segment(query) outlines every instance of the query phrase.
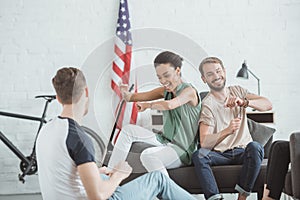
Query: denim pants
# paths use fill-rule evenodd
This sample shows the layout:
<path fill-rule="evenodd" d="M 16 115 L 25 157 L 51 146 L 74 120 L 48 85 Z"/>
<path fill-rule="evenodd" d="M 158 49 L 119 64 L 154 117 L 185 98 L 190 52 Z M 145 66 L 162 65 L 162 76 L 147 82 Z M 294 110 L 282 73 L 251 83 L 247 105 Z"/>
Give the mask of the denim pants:
<path fill-rule="evenodd" d="M 193 160 L 195 167 L 196 173 L 200 184 L 203 189 L 205 198 L 210 200 L 215 199 L 219 199 L 223 197 L 219 193 L 218 187 L 212 171 L 211 166 L 224 165 L 242 164 L 242 169 L 240 174 L 240 178 L 235 188 L 239 193 L 246 196 L 250 195 L 250 193 L 254 185 L 256 179 L 261 167 L 261 163 L 264 156 L 264 152 L 263 148 L 259 143 L 255 142 L 250 142 L 245 149 L 243 148 L 236 148 L 228 150 L 221 152 L 211 151 L 207 149 L 201 148 L 196 151 L 193 155 Z"/>
<path fill-rule="evenodd" d="M 146 174 L 131 181 L 123 185 L 118 187 L 109 200 L 149 200 L 153 200 L 156 196 L 160 199 L 179 200 L 197 200 L 193 196 L 177 185 L 175 182 L 165 175 L 158 171 L 154 171 Z"/>

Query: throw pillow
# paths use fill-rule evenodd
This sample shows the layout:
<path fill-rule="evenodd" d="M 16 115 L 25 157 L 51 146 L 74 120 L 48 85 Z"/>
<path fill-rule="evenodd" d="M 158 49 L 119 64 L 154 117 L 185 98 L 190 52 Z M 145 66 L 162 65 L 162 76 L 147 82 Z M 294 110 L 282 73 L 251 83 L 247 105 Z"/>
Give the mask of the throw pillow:
<path fill-rule="evenodd" d="M 253 140 L 258 142 L 263 146 L 267 143 L 271 136 L 274 134 L 275 130 L 275 129 L 261 124 L 254 121 L 250 119 L 248 119 L 247 124 L 248 122 L 248 127 Z"/>

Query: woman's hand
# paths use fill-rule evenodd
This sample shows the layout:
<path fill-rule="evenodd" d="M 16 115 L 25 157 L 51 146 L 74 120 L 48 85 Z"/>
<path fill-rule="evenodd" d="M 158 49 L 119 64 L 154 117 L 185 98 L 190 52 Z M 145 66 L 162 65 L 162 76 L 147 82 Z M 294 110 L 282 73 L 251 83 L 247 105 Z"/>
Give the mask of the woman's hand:
<path fill-rule="evenodd" d="M 151 108 L 151 103 L 143 102 L 137 102 L 136 105 L 138 109 L 138 112 L 142 112 L 148 108 Z"/>
<path fill-rule="evenodd" d="M 129 102 L 132 95 L 133 94 L 128 91 L 128 84 L 123 84 L 123 83 L 119 85 L 119 88 L 121 92 L 121 94 L 123 98 L 126 102 Z"/>

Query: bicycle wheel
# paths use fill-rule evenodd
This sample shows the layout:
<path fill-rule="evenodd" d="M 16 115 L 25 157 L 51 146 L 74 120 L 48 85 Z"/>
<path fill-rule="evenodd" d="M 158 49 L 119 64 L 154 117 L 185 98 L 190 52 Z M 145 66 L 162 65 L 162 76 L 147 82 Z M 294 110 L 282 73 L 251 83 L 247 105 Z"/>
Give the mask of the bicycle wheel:
<path fill-rule="evenodd" d="M 83 126 L 82 127 L 83 129 L 91 139 L 93 143 L 95 151 L 95 160 L 98 167 L 102 167 L 103 163 L 103 157 L 105 153 L 105 150 L 106 148 L 104 143 L 97 133 L 90 129 L 90 128 Z"/>

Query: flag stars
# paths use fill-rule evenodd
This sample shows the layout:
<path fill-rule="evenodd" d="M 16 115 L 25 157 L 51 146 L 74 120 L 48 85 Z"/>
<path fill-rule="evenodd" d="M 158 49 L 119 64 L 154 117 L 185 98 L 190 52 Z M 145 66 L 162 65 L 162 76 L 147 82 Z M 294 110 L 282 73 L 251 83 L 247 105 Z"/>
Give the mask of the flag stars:
<path fill-rule="evenodd" d="M 120 0 L 119 15 L 118 15 L 119 17 L 117 22 L 117 26 L 116 35 L 118 37 L 127 45 L 132 45 L 132 40 L 130 31 L 129 31 L 131 26 L 130 25 L 130 19 L 128 11 L 127 2 L 126 0 Z"/>

